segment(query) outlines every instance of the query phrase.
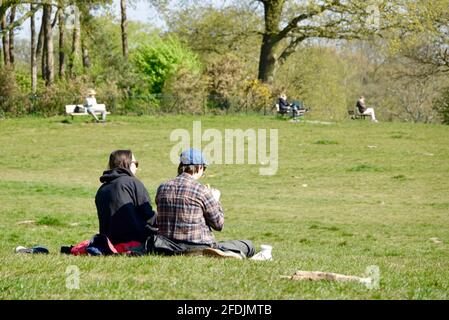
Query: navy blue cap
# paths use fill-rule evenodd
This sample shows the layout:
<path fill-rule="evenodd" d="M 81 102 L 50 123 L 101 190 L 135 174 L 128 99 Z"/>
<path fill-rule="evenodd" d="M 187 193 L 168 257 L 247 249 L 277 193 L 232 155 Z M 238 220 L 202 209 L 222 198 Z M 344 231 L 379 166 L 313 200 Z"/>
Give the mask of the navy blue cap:
<path fill-rule="evenodd" d="M 204 156 L 201 151 L 192 148 L 182 152 L 180 156 L 180 162 L 184 165 L 208 165 L 208 164 Z"/>

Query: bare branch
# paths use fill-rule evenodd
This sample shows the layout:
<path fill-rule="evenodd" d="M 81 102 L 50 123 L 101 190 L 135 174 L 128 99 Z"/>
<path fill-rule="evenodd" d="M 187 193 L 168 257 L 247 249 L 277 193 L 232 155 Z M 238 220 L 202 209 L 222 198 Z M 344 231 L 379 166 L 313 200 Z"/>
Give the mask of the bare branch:
<path fill-rule="evenodd" d="M 33 15 L 40 9 L 42 5 L 39 5 L 34 8 L 34 9 L 29 11 L 25 14 L 19 19 L 14 22 L 15 23 L 10 24 L 5 28 L 1 30 L 0 35 L 2 36 L 6 34 L 11 30 L 21 25 L 29 18 Z"/>
<path fill-rule="evenodd" d="M 298 24 L 303 21 L 307 20 L 315 16 L 317 16 L 328 10 L 332 8 L 332 6 L 339 5 L 341 5 L 340 0 L 332 0 L 331 2 L 320 6 L 316 9 L 314 9 L 306 13 L 301 14 L 290 21 L 290 23 L 281 31 L 279 33 L 277 37 L 280 40 L 286 37 L 288 33 L 296 29 L 298 29 Z"/>

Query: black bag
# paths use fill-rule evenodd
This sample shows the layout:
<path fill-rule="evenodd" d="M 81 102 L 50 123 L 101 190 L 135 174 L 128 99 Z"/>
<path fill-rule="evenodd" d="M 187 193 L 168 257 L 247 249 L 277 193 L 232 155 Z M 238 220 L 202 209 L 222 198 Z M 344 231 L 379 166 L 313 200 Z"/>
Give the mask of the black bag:
<path fill-rule="evenodd" d="M 74 110 L 74 113 L 85 113 L 86 111 L 84 107 L 83 106 L 79 106 L 77 105 Z"/>

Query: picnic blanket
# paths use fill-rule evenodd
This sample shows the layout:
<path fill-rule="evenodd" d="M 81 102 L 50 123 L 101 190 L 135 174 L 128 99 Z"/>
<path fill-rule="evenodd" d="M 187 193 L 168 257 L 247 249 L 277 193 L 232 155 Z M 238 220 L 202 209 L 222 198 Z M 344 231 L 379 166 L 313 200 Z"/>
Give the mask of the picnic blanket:
<path fill-rule="evenodd" d="M 118 254 L 133 255 L 141 255 L 145 254 L 145 247 L 142 243 L 135 241 L 128 242 L 126 243 L 112 244 L 108 237 L 104 235 L 100 234 L 96 234 L 89 240 L 85 240 L 73 246 L 65 246 L 61 247 L 61 253 L 64 253 L 74 255 L 114 255 Z"/>

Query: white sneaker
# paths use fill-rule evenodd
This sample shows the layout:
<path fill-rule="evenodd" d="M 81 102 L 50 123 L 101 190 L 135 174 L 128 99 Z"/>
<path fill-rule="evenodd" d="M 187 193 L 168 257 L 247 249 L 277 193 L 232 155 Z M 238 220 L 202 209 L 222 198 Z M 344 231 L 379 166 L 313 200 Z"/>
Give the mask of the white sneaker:
<path fill-rule="evenodd" d="M 271 254 L 263 251 L 262 251 L 258 253 L 249 259 L 259 261 L 272 261 L 273 259 Z"/>
<path fill-rule="evenodd" d="M 261 251 L 249 259 L 252 259 L 250 260 L 263 261 L 271 261 L 273 260 L 272 255 L 272 247 L 273 246 L 264 244 L 265 245 L 261 245 Z"/>
<path fill-rule="evenodd" d="M 32 253 L 32 249 L 24 247 L 25 246 L 17 246 L 15 250 L 16 253 Z"/>

